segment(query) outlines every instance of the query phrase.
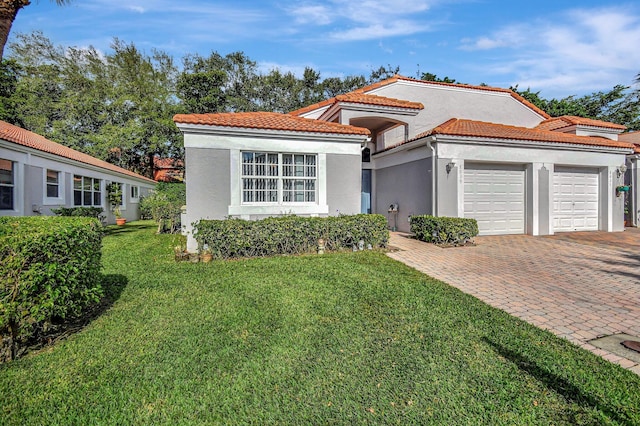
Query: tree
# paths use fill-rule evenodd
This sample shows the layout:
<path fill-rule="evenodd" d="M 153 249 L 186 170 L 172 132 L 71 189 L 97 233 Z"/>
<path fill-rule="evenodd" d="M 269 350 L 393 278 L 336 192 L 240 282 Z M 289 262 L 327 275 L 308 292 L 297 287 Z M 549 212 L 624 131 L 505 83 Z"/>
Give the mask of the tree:
<path fill-rule="evenodd" d="M 425 72 L 426 73 L 422 73 L 421 79 L 425 81 L 441 82 L 448 83 L 452 83 L 450 84 L 456 83 L 456 79 L 452 79 L 447 76 L 443 78 L 439 78 L 436 74 Z"/>
<path fill-rule="evenodd" d="M 4 49 L 13 23 L 20 9 L 31 4 L 31 0 L 0 0 L 0 60 L 2 60 Z M 69 3 L 72 0 L 56 0 L 56 4 L 61 5 Z"/>

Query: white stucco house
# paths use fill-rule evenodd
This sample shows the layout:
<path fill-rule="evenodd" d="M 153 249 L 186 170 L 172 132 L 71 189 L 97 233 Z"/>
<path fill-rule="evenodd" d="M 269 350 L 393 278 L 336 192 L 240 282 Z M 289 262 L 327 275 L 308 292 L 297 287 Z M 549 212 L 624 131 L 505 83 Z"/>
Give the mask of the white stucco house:
<path fill-rule="evenodd" d="M 627 169 L 625 179 L 625 184 L 630 186 L 630 191 L 627 195 L 627 205 L 625 217 L 627 224 L 637 227 L 640 223 L 640 169 L 638 166 L 638 161 L 640 158 L 640 131 L 623 133 L 619 135 L 619 140 L 634 144 L 634 150 L 633 154 L 627 156 Z"/>
<path fill-rule="evenodd" d="M 139 219 L 139 202 L 155 185 L 154 181 L 145 177 L 51 141 L 39 135 L 0 120 L 0 216 L 19 216 L 52 215 L 52 209 L 63 207 L 99 207 L 104 209 L 107 223 L 115 223 L 115 219 L 108 204 L 106 194 L 106 184 L 117 183 L 122 186 L 123 198 L 121 209 L 122 216 L 129 220 Z"/>
<path fill-rule="evenodd" d="M 231 216 L 252 219 L 281 214 L 324 215 L 364 213 L 379 213 L 389 216 L 389 226 L 407 232 L 411 214 L 477 218 L 481 235 L 502 234 L 548 235 L 557 232 L 585 230 L 623 231 L 624 196 L 615 189 L 624 183 L 625 165 L 634 152 L 634 144 L 617 138 L 626 128 L 617 124 L 569 116 L 553 118 L 510 90 L 488 87 L 423 81 L 397 76 L 287 114 L 265 113 L 186 114 L 173 117 L 184 136 L 187 184 L 186 226 L 202 218 L 220 219 Z M 389 206 L 397 205 L 397 212 L 389 213 Z M 189 249 L 195 249 L 195 241 L 190 237 Z"/>

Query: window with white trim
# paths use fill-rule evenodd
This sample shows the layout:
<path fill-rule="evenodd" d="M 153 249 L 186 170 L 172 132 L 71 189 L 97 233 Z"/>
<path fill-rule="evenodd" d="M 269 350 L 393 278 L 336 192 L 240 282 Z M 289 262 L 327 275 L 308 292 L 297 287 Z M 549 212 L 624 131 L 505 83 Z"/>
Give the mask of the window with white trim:
<path fill-rule="evenodd" d="M 54 170 L 46 169 L 46 198 L 60 198 L 60 172 Z"/>
<path fill-rule="evenodd" d="M 131 185 L 130 188 L 130 197 L 132 200 L 136 200 L 139 199 L 139 187 L 134 185 Z"/>
<path fill-rule="evenodd" d="M 96 178 L 86 177 L 78 175 L 74 175 L 74 206 L 102 206 L 101 185 L 101 180 Z"/>
<path fill-rule="evenodd" d="M 299 154 L 252 152 L 242 152 L 242 203 L 251 203 L 279 204 L 294 203 L 316 203 L 317 159 L 317 154 Z"/>
<path fill-rule="evenodd" d="M 14 198 L 15 176 L 15 167 L 12 161 L 4 159 L 0 159 L 0 210 L 14 210 Z"/>

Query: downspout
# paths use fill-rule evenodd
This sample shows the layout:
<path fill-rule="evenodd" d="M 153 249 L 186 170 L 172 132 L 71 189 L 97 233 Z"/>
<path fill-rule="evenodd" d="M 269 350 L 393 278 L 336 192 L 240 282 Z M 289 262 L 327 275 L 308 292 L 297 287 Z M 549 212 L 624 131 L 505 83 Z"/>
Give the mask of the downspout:
<path fill-rule="evenodd" d="M 432 143 L 432 138 L 427 138 L 427 147 L 431 150 L 432 156 L 431 154 L 432 168 L 432 177 L 431 181 L 432 185 L 432 216 L 437 216 L 437 203 L 436 190 L 437 186 L 436 184 L 437 176 L 437 172 L 436 167 L 437 169 L 436 149 Z"/>

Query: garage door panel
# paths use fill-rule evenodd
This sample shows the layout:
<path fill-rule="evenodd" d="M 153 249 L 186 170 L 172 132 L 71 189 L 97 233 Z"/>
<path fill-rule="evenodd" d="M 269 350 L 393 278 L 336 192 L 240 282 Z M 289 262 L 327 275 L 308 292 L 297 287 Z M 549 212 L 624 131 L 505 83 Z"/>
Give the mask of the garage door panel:
<path fill-rule="evenodd" d="M 515 166 L 465 164 L 464 181 L 464 216 L 477 219 L 480 235 L 515 234 L 524 233 L 524 170 Z"/>
<path fill-rule="evenodd" d="M 599 220 L 599 175 L 597 169 L 584 169 L 558 168 L 554 173 L 553 212 L 554 216 L 553 225 L 555 232 L 598 230 Z"/>

